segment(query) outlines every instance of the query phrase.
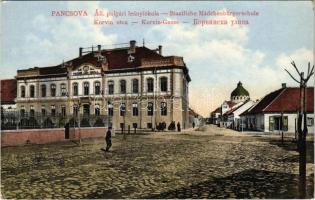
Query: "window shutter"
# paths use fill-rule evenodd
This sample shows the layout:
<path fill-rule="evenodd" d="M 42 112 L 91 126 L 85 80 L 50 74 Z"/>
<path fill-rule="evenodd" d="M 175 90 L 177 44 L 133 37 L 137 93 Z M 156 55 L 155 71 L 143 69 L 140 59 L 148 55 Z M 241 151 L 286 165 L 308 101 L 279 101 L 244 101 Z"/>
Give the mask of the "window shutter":
<path fill-rule="evenodd" d="M 269 131 L 273 131 L 274 129 L 274 118 L 275 117 L 271 116 L 269 118 Z"/>
<path fill-rule="evenodd" d="M 283 124 L 283 131 L 288 131 L 288 117 L 287 116 L 283 116 L 282 122 Z"/>

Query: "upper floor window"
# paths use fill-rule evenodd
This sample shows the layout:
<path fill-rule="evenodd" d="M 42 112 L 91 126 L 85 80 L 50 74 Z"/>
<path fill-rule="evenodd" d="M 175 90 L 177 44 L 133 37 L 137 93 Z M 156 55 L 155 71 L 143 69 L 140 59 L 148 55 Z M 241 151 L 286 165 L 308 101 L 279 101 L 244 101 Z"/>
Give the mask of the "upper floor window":
<path fill-rule="evenodd" d="M 25 86 L 21 86 L 20 89 L 21 87 L 21 93 L 20 93 L 22 98 L 25 98 Z"/>
<path fill-rule="evenodd" d="M 36 86 L 32 85 L 30 87 L 30 97 L 33 97 L 31 98 L 35 97 L 35 87 Z"/>
<path fill-rule="evenodd" d="M 55 84 L 51 84 L 50 88 L 51 92 L 51 96 L 54 97 L 56 96 L 56 85 Z"/>
<path fill-rule="evenodd" d="M 41 85 L 41 95 L 42 97 L 46 97 L 46 85 Z"/>
<path fill-rule="evenodd" d="M 138 104 L 137 103 L 133 103 L 132 106 L 132 112 L 133 116 L 138 116 Z"/>
<path fill-rule="evenodd" d="M 154 107 L 153 109 L 153 103 L 151 102 L 149 102 L 147 106 L 147 115 L 149 116 L 153 116 L 153 111 Z"/>
<path fill-rule="evenodd" d="M 161 77 L 160 80 L 160 89 L 162 92 L 166 92 L 168 88 L 167 79 L 167 77 Z"/>
<path fill-rule="evenodd" d="M 121 94 L 125 94 L 126 92 L 126 81 L 124 80 L 120 80 L 120 92 Z"/>
<path fill-rule="evenodd" d="M 99 95 L 100 93 L 100 82 L 95 82 L 95 89 L 94 87 L 95 91 L 95 95 Z"/>
<path fill-rule="evenodd" d="M 167 103 L 165 102 L 161 102 L 161 114 L 162 116 L 166 116 L 167 114 Z"/>
<path fill-rule="evenodd" d="M 60 85 L 61 91 L 61 96 L 66 96 L 66 85 L 67 84 L 63 83 Z"/>
<path fill-rule="evenodd" d="M 154 82 L 153 78 L 148 78 L 147 81 L 147 92 L 153 92 L 154 90 Z"/>
<path fill-rule="evenodd" d="M 108 94 L 114 94 L 114 81 L 108 81 Z"/>
<path fill-rule="evenodd" d="M 132 93 L 138 93 L 139 89 L 139 83 L 138 79 L 133 79 L 132 82 Z"/>
<path fill-rule="evenodd" d="M 84 95 L 89 95 L 89 83 L 88 82 L 84 82 L 83 87 L 84 85 Z"/>
<path fill-rule="evenodd" d="M 73 83 L 73 96 L 77 96 L 78 94 L 78 83 Z"/>

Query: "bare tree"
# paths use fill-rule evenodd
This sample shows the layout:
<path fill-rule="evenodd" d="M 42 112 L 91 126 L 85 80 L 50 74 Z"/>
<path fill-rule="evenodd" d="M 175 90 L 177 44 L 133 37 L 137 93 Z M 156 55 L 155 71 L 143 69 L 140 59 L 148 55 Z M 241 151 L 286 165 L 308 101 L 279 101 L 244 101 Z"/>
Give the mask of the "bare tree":
<path fill-rule="evenodd" d="M 299 162 L 299 198 L 303 199 L 306 198 L 306 136 L 308 131 L 307 126 L 306 93 L 307 83 L 310 78 L 314 73 L 314 64 L 312 68 L 310 68 L 310 63 L 308 63 L 308 69 L 306 77 L 304 77 L 304 72 L 300 72 L 297 67 L 294 61 L 290 62 L 298 74 L 299 78 L 295 78 L 286 68 L 285 70 L 295 82 L 297 82 L 300 86 L 300 104 L 298 114 L 297 126 L 298 132 L 298 140 Z M 303 121 L 303 125 L 302 127 L 302 123 Z"/>

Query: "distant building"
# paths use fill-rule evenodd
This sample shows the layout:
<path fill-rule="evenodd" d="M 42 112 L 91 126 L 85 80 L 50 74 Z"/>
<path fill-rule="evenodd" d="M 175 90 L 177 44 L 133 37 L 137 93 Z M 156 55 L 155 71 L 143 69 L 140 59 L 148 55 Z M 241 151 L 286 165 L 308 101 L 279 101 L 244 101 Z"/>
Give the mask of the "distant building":
<path fill-rule="evenodd" d="M 16 105 L 15 100 L 17 92 L 17 81 L 14 79 L 7 79 L 5 80 L 1 80 L 0 84 L 1 102 L 1 111 L 4 112 L 9 112 L 16 111 Z"/>
<path fill-rule="evenodd" d="M 188 69 L 182 57 L 174 56 L 162 56 L 162 45 L 155 49 L 150 49 L 144 46 L 137 46 L 135 41 L 130 41 L 130 45 L 126 47 L 111 49 L 102 49 L 101 45 L 95 46 L 88 50 L 81 48 L 79 50 L 79 57 L 73 59 L 56 66 L 44 67 L 36 67 L 17 71 L 17 95 L 16 100 L 17 108 L 21 113 L 26 112 L 31 114 L 40 113 L 44 118 L 49 115 L 52 116 L 65 116 L 74 117 L 74 120 L 79 120 L 77 116 L 81 114 L 83 118 L 90 118 L 90 116 L 104 116 L 103 120 L 107 122 L 117 129 L 130 127 L 145 128 L 155 128 L 158 123 L 164 122 L 168 125 L 172 121 L 180 122 L 182 127 L 184 128 L 189 126 L 189 117 L 188 113 L 189 103 L 188 98 L 190 77 Z"/>
<path fill-rule="evenodd" d="M 268 132 L 277 132 L 282 131 L 294 133 L 296 129 L 297 117 L 297 113 L 299 109 L 300 97 L 300 88 L 294 87 L 286 87 L 284 83 L 281 88 L 268 94 L 264 97 L 256 104 L 241 114 L 241 120 L 245 125 L 247 130 L 252 130 Z M 314 131 L 314 88 L 309 86 L 306 90 L 306 100 L 307 121 L 307 125 L 310 131 Z"/>
<path fill-rule="evenodd" d="M 219 126 L 229 127 L 232 123 L 233 120 L 234 122 L 234 116 L 232 121 L 228 121 L 227 115 L 224 114 L 228 112 L 239 107 L 245 103 L 243 102 L 246 102 L 250 100 L 250 96 L 248 91 L 244 88 L 241 82 L 239 81 L 236 88 L 232 91 L 230 96 L 230 100 L 225 100 L 220 106 L 210 113 L 210 123 L 215 124 L 222 124 Z"/>

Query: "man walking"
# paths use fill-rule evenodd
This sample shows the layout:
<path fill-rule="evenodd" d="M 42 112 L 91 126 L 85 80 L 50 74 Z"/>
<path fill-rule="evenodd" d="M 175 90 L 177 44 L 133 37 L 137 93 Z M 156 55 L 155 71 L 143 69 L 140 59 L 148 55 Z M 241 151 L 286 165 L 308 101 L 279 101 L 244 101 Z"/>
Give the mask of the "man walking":
<path fill-rule="evenodd" d="M 106 133 L 105 139 L 106 143 L 106 150 L 104 151 L 109 151 L 109 149 L 110 149 L 112 145 L 111 138 L 111 129 L 113 128 L 109 127 L 107 132 Z"/>

